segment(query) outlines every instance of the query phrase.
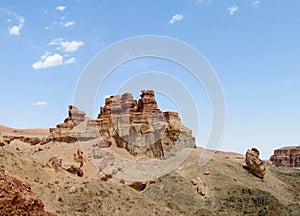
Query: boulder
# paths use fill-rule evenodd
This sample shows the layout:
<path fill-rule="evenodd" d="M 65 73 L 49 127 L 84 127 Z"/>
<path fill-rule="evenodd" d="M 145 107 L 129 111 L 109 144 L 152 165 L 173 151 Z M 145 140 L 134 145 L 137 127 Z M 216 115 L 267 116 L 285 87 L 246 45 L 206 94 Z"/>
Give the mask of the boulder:
<path fill-rule="evenodd" d="M 1 135 L 0 138 L 0 146 L 2 147 L 6 145 L 5 141 L 3 139 Z"/>
<path fill-rule="evenodd" d="M 145 189 L 147 185 L 146 183 L 140 182 L 134 182 L 128 185 L 129 186 L 138 191 L 141 191 Z"/>
<path fill-rule="evenodd" d="M 203 181 L 198 177 L 193 179 L 192 178 L 191 182 L 195 188 L 196 192 L 202 196 L 205 196 L 206 194 L 206 183 Z"/>
<path fill-rule="evenodd" d="M 77 167 L 73 165 L 72 166 L 66 169 L 65 170 L 70 173 L 74 174 L 72 175 L 78 175 L 76 176 L 82 177 L 84 174 L 80 167 Z"/>
<path fill-rule="evenodd" d="M 256 176 L 260 178 L 263 178 L 265 174 L 266 170 L 266 168 L 263 162 L 259 157 L 259 150 L 255 148 L 251 148 L 253 149 L 247 151 L 245 161 L 248 167 L 252 173 Z"/>

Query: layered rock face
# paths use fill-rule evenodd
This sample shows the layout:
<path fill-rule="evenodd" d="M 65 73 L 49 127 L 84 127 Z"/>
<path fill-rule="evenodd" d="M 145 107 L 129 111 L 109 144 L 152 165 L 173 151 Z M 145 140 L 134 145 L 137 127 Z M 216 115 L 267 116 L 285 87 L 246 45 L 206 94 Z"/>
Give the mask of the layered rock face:
<path fill-rule="evenodd" d="M 106 99 L 104 107 L 101 107 L 100 112 L 96 121 L 100 129 L 101 136 L 108 142 L 115 142 L 118 147 L 127 149 L 126 150 L 131 154 L 135 156 L 141 156 L 145 155 L 149 157 L 162 158 L 168 157 L 177 150 L 188 147 L 195 147 L 195 141 L 191 131 L 183 126 L 177 112 L 162 112 L 158 107 L 153 90 L 142 91 L 140 100 L 134 100 L 132 94 L 126 93 L 121 96 L 112 96 Z"/>
<path fill-rule="evenodd" d="M 69 108 L 68 112 L 68 116 L 64 121 L 64 122 L 57 125 L 56 128 L 50 128 L 50 133 L 49 140 L 54 141 L 71 143 L 69 142 L 75 142 L 79 139 L 80 140 L 86 140 L 95 139 L 97 136 L 96 132 L 92 133 L 89 129 L 92 127 L 87 127 L 86 124 L 87 123 L 89 119 L 86 117 L 86 113 L 78 109 L 77 107 L 70 105 Z M 75 130 L 76 126 L 78 128 Z"/>
<path fill-rule="evenodd" d="M 258 149 L 254 148 L 251 148 L 253 149 L 247 151 L 246 156 L 246 157 L 245 161 L 247 165 L 253 174 L 260 178 L 263 178 L 265 174 L 266 170 L 265 164 L 264 166 L 262 159 L 261 161 L 259 158 L 259 153 Z"/>
<path fill-rule="evenodd" d="M 278 167 L 280 166 L 289 167 L 300 167 L 300 146 L 292 146 L 288 147 L 284 147 L 276 150 L 274 150 L 274 154 L 271 156 L 270 160 L 272 163 L 274 165 Z"/>
<path fill-rule="evenodd" d="M 1 215 L 24 215 L 47 216 L 53 216 L 57 214 L 45 212 L 44 205 L 40 199 L 31 191 L 30 185 L 27 184 L 15 178 L 10 176 L 5 173 L 4 169 L 0 168 L 0 211 Z"/>
<path fill-rule="evenodd" d="M 101 107 L 97 119 L 89 119 L 85 117 L 85 113 L 72 106 L 69 107 L 69 117 L 65 119 L 64 123 L 57 125 L 57 128 L 51 130 L 53 138 L 60 141 L 72 141 L 76 137 L 80 140 L 98 139 L 96 146 L 100 148 L 108 147 L 115 143 L 120 148 L 124 148 L 131 154 L 135 156 L 146 156 L 156 158 L 167 158 L 184 148 L 195 148 L 195 138 L 192 135 L 192 131 L 181 124 L 181 120 L 176 112 L 162 112 L 158 107 L 153 90 L 146 90 L 141 93 L 139 100 L 134 100 L 132 94 L 126 93 L 122 95 L 112 96 L 105 99 L 105 106 Z M 73 128 L 76 132 L 76 136 L 73 130 Z"/>

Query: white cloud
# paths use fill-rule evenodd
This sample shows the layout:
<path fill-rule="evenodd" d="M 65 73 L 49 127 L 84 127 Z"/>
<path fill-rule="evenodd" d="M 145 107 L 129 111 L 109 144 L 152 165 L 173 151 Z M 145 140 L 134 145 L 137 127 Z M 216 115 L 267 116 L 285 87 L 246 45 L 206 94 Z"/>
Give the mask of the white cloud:
<path fill-rule="evenodd" d="M 22 29 L 25 22 L 25 18 L 21 16 L 16 15 L 18 14 L 11 13 L 18 21 L 19 22 L 18 25 L 15 25 L 9 28 L 8 31 L 9 35 L 19 36 L 20 34 L 20 30 Z M 10 21 L 11 23 L 11 20 Z"/>
<path fill-rule="evenodd" d="M 75 57 L 72 57 L 70 58 L 65 61 L 64 60 L 64 64 L 70 64 L 75 63 L 76 60 Z"/>
<path fill-rule="evenodd" d="M 60 49 L 64 52 L 73 52 L 79 49 L 79 47 L 83 46 L 84 44 L 85 43 L 81 41 L 77 41 L 73 40 L 75 41 L 64 41 L 60 42 Z"/>
<path fill-rule="evenodd" d="M 203 5 L 208 6 L 210 5 L 208 4 L 210 4 L 215 0 L 197 0 L 196 4 L 203 6 Z"/>
<path fill-rule="evenodd" d="M 48 53 L 47 53 L 42 56 L 41 56 L 40 60 L 36 62 L 32 65 L 33 69 L 37 70 L 38 69 L 42 69 L 52 67 L 58 66 L 63 64 L 63 56 L 60 56 L 62 55 L 56 53 L 52 55 Z"/>
<path fill-rule="evenodd" d="M 48 46 L 53 46 L 51 45 L 58 46 L 57 48 L 58 50 L 62 50 L 64 52 L 73 52 L 79 49 L 79 47 L 83 46 L 84 44 L 84 42 L 82 41 L 74 41 L 76 40 L 70 41 L 64 41 L 64 39 L 62 38 L 54 38 L 49 44 L 48 42 Z"/>
<path fill-rule="evenodd" d="M 55 45 L 59 45 L 61 41 L 62 43 L 63 39 L 64 38 L 57 38 L 53 39 L 49 44 L 48 42 L 48 46 Z"/>
<path fill-rule="evenodd" d="M 169 22 L 170 24 L 174 24 L 174 23 L 183 19 L 185 17 L 183 15 L 179 14 L 175 14 L 171 19 Z"/>
<path fill-rule="evenodd" d="M 230 15 L 235 15 L 233 14 L 239 10 L 239 7 L 235 5 L 232 6 L 227 8 L 228 12 L 229 10 Z"/>
<path fill-rule="evenodd" d="M 32 104 L 35 106 L 46 106 L 49 104 L 45 101 L 39 101 Z"/>
<path fill-rule="evenodd" d="M 66 8 L 66 6 L 59 5 L 61 6 L 58 6 L 57 5 L 56 10 L 60 11 L 64 11 Z"/>
<path fill-rule="evenodd" d="M 258 7 L 260 3 L 260 1 L 258 0 L 254 0 L 254 2 L 253 0 L 251 4 L 253 8 L 258 9 Z"/>
<path fill-rule="evenodd" d="M 62 65 L 66 64 L 70 64 L 75 63 L 76 60 L 75 57 L 72 57 L 66 60 L 63 59 L 65 58 L 61 55 L 57 53 L 51 55 L 51 53 L 45 53 L 45 54 L 41 56 L 40 60 L 32 64 L 33 69 L 35 69 L 35 70 L 48 68 Z"/>
<path fill-rule="evenodd" d="M 9 35 L 13 35 L 17 36 L 20 35 L 20 28 L 21 30 L 20 26 L 13 26 L 9 28 Z"/>
<path fill-rule="evenodd" d="M 68 21 L 70 22 L 62 23 L 63 28 L 64 27 L 69 27 L 74 25 L 77 23 L 74 21 Z"/>

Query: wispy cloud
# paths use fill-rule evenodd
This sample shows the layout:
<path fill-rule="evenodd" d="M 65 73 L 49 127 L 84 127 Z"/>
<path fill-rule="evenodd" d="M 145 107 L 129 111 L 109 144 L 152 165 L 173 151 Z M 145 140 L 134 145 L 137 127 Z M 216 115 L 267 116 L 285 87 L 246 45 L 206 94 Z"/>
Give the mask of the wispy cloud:
<path fill-rule="evenodd" d="M 60 49 L 64 52 L 73 52 L 79 49 L 79 47 L 83 46 L 84 44 L 85 43 L 81 41 L 77 41 L 73 40 L 75 41 L 64 41 L 60 42 Z"/>
<path fill-rule="evenodd" d="M 25 22 L 25 18 L 24 17 L 19 15 L 4 8 L 0 8 L 0 12 L 5 14 L 11 18 L 7 18 L 6 20 L 8 23 L 12 23 L 13 22 L 12 18 L 17 19 L 15 20 L 19 23 L 8 28 L 8 33 L 9 35 L 18 36 L 20 35 L 20 32 L 23 27 Z"/>
<path fill-rule="evenodd" d="M 57 45 L 61 44 L 59 43 L 61 42 L 65 39 L 62 38 L 57 38 L 53 39 L 49 44 L 48 42 L 48 46 Z"/>
<path fill-rule="evenodd" d="M 259 0 L 254 0 L 254 2 L 253 0 L 251 4 L 253 8 L 258 9 L 260 2 Z"/>
<path fill-rule="evenodd" d="M 75 57 L 72 57 L 68 59 L 63 63 L 66 64 L 70 64 L 75 63 L 76 60 Z"/>
<path fill-rule="evenodd" d="M 285 81 L 286 85 L 292 85 L 294 83 L 292 81 L 288 79 L 288 80 Z"/>
<path fill-rule="evenodd" d="M 227 8 L 227 11 L 231 14 L 229 15 L 234 15 L 234 13 L 236 13 L 239 9 L 239 7 L 235 5 L 232 6 Z"/>
<path fill-rule="evenodd" d="M 66 6 L 60 5 L 61 6 L 57 6 L 56 9 L 56 10 L 60 11 L 64 11 L 66 8 Z"/>
<path fill-rule="evenodd" d="M 171 19 L 169 22 L 170 24 L 174 24 L 174 23 L 183 19 L 185 17 L 181 14 L 175 14 Z"/>
<path fill-rule="evenodd" d="M 69 27 L 74 25 L 77 23 L 74 21 L 68 21 L 70 22 L 62 23 L 60 24 L 64 27 Z"/>
<path fill-rule="evenodd" d="M 35 106 L 46 106 L 49 104 L 45 101 L 38 101 L 32 104 Z"/>
<path fill-rule="evenodd" d="M 206 5 L 207 6 L 215 0 L 197 0 L 197 2 L 196 3 L 200 5 Z"/>
<path fill-rule="evenodd" d="M 72 52 L 76 51 L 82 46 L 84 46 L 84 42 L 82 41 L 75 41 L 77 40 L 69 41 L 64 41 L 64 39 L 62 38 L 55 38 L 47 45 L 49 46 L 54 45 L 58 46 L 57 48 L 58 50 L 62 50 L 64 52 Z"/>

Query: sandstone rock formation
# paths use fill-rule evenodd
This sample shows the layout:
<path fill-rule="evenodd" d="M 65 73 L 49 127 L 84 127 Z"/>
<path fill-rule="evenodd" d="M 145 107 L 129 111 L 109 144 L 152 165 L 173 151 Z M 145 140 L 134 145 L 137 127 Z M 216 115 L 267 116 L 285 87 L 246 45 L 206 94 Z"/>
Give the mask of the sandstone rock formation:
<path fill-rule="evenodd" d="M 138 191 L 141 191 L 145 189 L 147 185 L 147 183 L 139 182 L 134 182 L 130 184 L 129 185 L 129 186 Z"/>
<path fill-rule="evenodd" d="M 83 152 L 78 149 L 76 153 L 73 154 L 74 161 L 80 164 L 80 169 L 86 162 L 86 160 L 84 156 Z"/>
<path fill-rule="evenodd" d="M 45 211 L 43 202 L 31 191 L 30 185 L 23 182 L 15 178 L 10 176 L 5 173 L 4 169 L 0 168 L 0 211 L 1 215 L 20 215 L 20 216 L 24 215 L 45 216 L 54 216 L 57 214 L 50 213 Z"/>
<path fill-rule="evenodd" d="M 107 148 L 114 144 L 118 147 L 126 149 L 132 156 L 145 156 L 153 158 L 168 158 L 185 148 L 195 148 L 195 138 L 192 135 L 192 131 L 182 125 L 181 120 L 176 112 L 162 112 L 158 107 L 153 90 L 146 90 L 141 93 L 139 100 L 134 100 L 132 94 L 126 93 L 122 95 L 112 96 L 105 99 L 105 106 L 100 108 L 100 112 L 97 119 L 89 119 L 85 117 L 85 113 L 73 106 L 69 106 L 69 117 L 65 119 L 64 123 L 60 124 L 55 128 L 50 129 L 51 135 L 51 139 L 56 141 L 73 142 L 79 140 L 85 141 L 88 140 L 95 140 L 94 148 Z"/>
<path fill-rule="evenodd" d="M 90 139 L 97 138 L 90 134 L 85 130 L 80 130 L 81 133 L 74 133 L 77 132 L 73 129 L 77 126 L 79 127 L 79 125 L 85 122 L 89 118 L 85 117 L 86 113 L 78 109 L 77 107 L 70 105 L 69 108 L 68 112 L 68 116 L 64 121 L 64 122 L 57 125 L 56 128 L 50 128 L 50 133 L 49 139 L 53 141 L 66 142 L 68 143 L 75 142 L 79 139 Z"/>
<path fill-rule="evenodd" d="M 77 152 L 73 154 L 74 160 L 75 162 L 80 164 L 80 166 L 72 165 L 70 167 L 66 168 L 63 166 L 63 163 L 62 159 L 55 156 L 51 157 L 46 164 L 47 167 L 55 169 L 56 171 L 60 171 L 64 170 L 80 177 L 82 177 L 84 174 L 81 168 L 85 164 L 86 160 L 83 154 L 84 153 L 79 150 L 77 150 Z"/>
<path fill-rule="evenodd" d="M 259 153 L 258 149 L 254 148 L 251 148 L 253 149 L 247 151 L 246 156 L 246 157 L 245 161 L 247 165 L 253 174 L 260 178 L 263 178 L 265 174 L 266 170 L 265 164 L 264 166 L 262 159 L 261 161 L 259 158 Z"/>
<path fill-rule="evenodd" d="M 42 145 L 47 143 L 51 141 L 51 139 L 47 138 L 43 137 L 45 138 L 36 137 L 32 136 L 32 137 L 27 136 L 9 135 L 5 135 L 1 138 L 2 140 L 2 141 L 0 140 L 1 143 L 5 144 L 9 144 L 14 140 L 19 140 L 19 141 L 27 143 L 31 145 L 35 145 L 40 144 Z"/>
<path fill-rule="evenodd" d="M 6 145 L 6 144 L 3 139 L 4 138 L 0 137 L 0 146 L 2 147 Z"/>
<path fill-rule="evenodd" d="M 289 167 L 300 167 L 300 146 L 292 146 L 288 147 L 284 147 L 279 149 L 274 150 L 274 154 L 271 156 L 270 160 L 272 163 L 274 165 L 278 167 L 280 166 Z"/>
<path fill-rule="evenodd" d="M 74 175 L 78 175 L 76 176 L 82 177 L 83 175 L 83 170 L 82 172 L 81 168 L 77 167 L 73 165 L 72 166 L 66 169 L 64 169 L 68 172 L 72 173 Z"/>
<path fill-rule="evenodd" d="M 62 159 L 57 158 L 59 157 L 54 156 L 53 157 L 52 156 L 46 164 L 47 167 L 52 168 L 58 171 L 63 170 L 62 163 Z"/>
<path fill-rule="evenodd" d="M 182 125 L 178 113 L 172 112 L 162 112 L 158 107 L 153 90 L 142 91 L 140 100 L 134 100 L 132 94 L 126 93 L 121 96 L 112 96 L 106 99 L 104 107 L 101 107 L 100 112 L 96 121 L 100 129 L 100 133 L 104 140 L 109 143 L 112 138 L 118 147 L 127 149 L 126 150 L 131 154 L 135 156 L 145 156 L 157 158 L 168 158 L 172 152 L 187 147 L 195 147 L 195 141 L 191 131 Z"/>

